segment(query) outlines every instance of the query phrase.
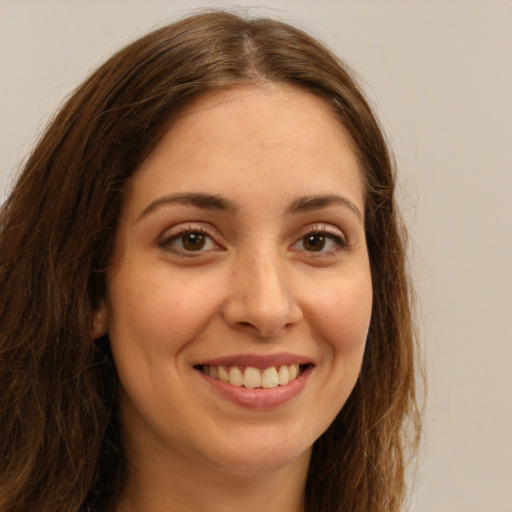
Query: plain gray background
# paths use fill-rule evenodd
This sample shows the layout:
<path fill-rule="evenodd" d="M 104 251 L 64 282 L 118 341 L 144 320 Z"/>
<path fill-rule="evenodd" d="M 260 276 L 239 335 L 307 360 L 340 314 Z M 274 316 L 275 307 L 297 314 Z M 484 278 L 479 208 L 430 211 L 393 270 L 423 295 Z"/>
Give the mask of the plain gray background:
<path fill-rule="evenodd" d="M 411 500 L 411 512 L 512 512 L 512 204 L 512 0 L 338 0 L 263 0 L 250 10 L 284 19 L 310 31 L 346 59 L 362 80 L 394 147 L 400 172 L 400 195 L 412 238 L 411 255 L 420 302 L 421 331 L 429 379 L 425 439 Z M 100 63 L 115 50 L 143 33 L 200 7 L 232 6 L 224 1 L 146 0 L 0 0 L 0 202 L 5 196 L 16 170 L 57 105 Z M 251 2 L 240 1 L 239 6 L 254 6 Z"/>

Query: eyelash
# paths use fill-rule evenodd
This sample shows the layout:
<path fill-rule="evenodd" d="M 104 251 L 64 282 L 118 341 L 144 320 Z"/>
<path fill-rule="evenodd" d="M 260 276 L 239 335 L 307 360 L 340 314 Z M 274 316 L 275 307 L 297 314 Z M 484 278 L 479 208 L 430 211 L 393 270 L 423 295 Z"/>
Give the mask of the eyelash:
<path fill-rule="evenodd" d="M 337 246 L 333 249 L 327 250 L 322 246 L 319 251 L 304 251 L 312 254 L 316 253 L 319 255 L 330 255 L 339 251 L 340 250 L 345 250 L 349 245 L 344 236 L 337 230 L 326 225 L 309 227 L 308 227 L 292 246 L 293 247 L 301 242 L 304 246 L 307 237 L 321 236 L 329 240 Z"/>
<path fill-rule="evenodd" d="M 316 226 L 307 228 L 303 233 L 291 246 L 292 250 L 299 251 L 303 251 L 309 254 L 328 255 L 347 249 L 349 245 L 344 236 L 339 233 L 339 231 L 324 225 L 322 226 Z M 215 237 L 211 235 L 209 231 L 202 226 L 189 225 L 181 228 L 177 231 L 165 236 L 157 245 L 162 248 L 186 257 L 196 257 L 205 252 L 209 252 L 212 248 L 203 251 L 204 244 L 197 251 L 184 248 L 178 248 L 172 247 L 172 243 L 181 240 L 183 245 L 185 235 L 198 235 L 202 237 L 202 240 L 209 239 L 217 250 L 223 250 L 222 246 L 215 242 Z M 329 240 L 337 246 L 333 249 L 325 250 L 323 245 L 318 251 L 305 249 L 304 245 L 307 237 L 314 237 L 319 236 Z M 297 244 L 302 244 L 303 249 L 293 249 Z M 206 240 L 205 244 L 209 243 Z"/>
<path fill-rule="evenodd" d="M 209 240 L 214 244 L 216 249 L 222 249 L 222 247 L 215 242 L 214 238 L 204 227 L 200 226 L 189 225 L 181 228 L 177 231 L 166 236 L 158 243 L 159 247 L 163 248 L 187 257 L 192 257 L 199 256 L 202 252 L 203 247 L 200 247 L 198 251 L 188 250 L 184 248 L 176 248 L 172 247 L 172 243 L 181 239 L 183 245 L 183 238 L 187 235 L 199 235 Z"/>

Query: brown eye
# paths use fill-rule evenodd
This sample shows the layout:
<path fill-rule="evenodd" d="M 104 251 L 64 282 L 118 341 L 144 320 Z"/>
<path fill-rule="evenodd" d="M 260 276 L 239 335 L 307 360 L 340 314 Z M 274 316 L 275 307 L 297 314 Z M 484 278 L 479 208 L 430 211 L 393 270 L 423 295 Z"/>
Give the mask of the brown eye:
<path fill-rule="evenodd" d="M 205 232 L 198 230 L 189 230 L 185 229 L 177 233 L 172 234 L 160 242 L 159 246 L 163 248 L 182 255 L 191 255 L 195 253 L 199 254 L 220 248 L 215 242 L 212 237 Z"/>
<path fill-rule="evenodd" d="M 182 247 L 187 251 L 199 251 L 204 248 L 206 242 L 206 238 L 204 234 L 199 232 L 191 232 L 181 235 Z"/>
<path fill-rule="evenodd" d="M 326 242 L 324 234 L 317 233 L 319 234 L 310 234 L 304 237 L 303 238 L 303 244 L 304 248 L 308 251 L 323 251 Z"/>
<path fill-rule="evenodd" d="M 297 251 L 301 251 L 312 254 L 313 253 L 318 253 L 318 256 L 324 256 L 331 255 L 341 250 L 345 249 L 348 245 L 342 233 L 337 229 L 335 233 L 332 227 L 332 231 L 327 229 L 317 230 L 315 229 L 300 237 L 291 247 L 292 250 Z"/>

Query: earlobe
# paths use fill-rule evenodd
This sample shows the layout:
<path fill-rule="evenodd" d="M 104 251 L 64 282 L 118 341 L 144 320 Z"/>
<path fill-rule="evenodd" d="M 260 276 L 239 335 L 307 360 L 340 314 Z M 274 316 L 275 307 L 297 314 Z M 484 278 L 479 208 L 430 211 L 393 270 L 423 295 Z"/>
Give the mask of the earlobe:
<path fill-rule="evenodd" d="M 94 340 L 99 338 L 104 335 L 108 332 L 108 319 L 107 310 L 106 306 L 105 301 L 101 301 L 101 302 L 97 310 L 94 312 L 93 317 L 91 331 L 91 336 Z"/>

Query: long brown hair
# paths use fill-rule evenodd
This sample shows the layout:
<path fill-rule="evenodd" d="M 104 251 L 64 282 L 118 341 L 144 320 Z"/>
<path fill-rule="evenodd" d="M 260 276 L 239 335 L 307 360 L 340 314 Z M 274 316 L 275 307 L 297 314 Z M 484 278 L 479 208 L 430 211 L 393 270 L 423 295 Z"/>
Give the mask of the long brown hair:
<path fill-rule="evenodd" d="M 46 129 L 0 213 L 0 508 L 2 512 L 104 510 L 117 496 L 123 484 L 126 466 L 117 423 L 116 374 L 107 337 L 91 340 L 92 316 L 105 294 L 105 277 L 127 181 L 156 145 L 174 118 L 191 100 L 216 88 L 269 82 L 286 83 L 318 95 L 330 105 L 352 137 L 359 158 L 366 190 L 366 232 L 373 283 L 373 312 L 361 374 L 352 394 L 332 425 L 314 445 L 306 492 L 307 512 L 398 512 L 405 500 L 404 475 L 407 450 L 417 445 L 419 417 L 415 393 L 415 342 L 410 306 L 410 287 L 406 272 L 404 233 L 394 199 L 394 171 L 387 144 L 368 103 L 340 60 L 304 32 L 271 19 L 245 19 L 233 14 L 218 11 L 198 14 L 160 29 L 132 43 L 107 61 L 74 93 Z"/>

